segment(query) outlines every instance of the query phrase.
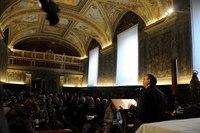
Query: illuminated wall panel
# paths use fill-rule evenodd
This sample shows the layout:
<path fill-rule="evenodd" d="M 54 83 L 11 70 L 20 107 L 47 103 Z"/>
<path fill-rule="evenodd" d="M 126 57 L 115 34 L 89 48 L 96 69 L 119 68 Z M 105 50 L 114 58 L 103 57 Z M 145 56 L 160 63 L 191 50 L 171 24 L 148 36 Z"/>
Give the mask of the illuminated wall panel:
<path fill-rule="evenodd" d="M 137 85 L 138 83 L 138 25 L 136 25 L 117 35 L 117 67 L 116 84 L 119 85 Z"/>
<path fill-rule="evenodd" d="M 98 75 L 98 71 L 99 55 L 99 47 L 97 47 L 93 49 L 89 52 L 89 63 L 88 78 L 88 86 L 96 86 L 97 84 Z"/>

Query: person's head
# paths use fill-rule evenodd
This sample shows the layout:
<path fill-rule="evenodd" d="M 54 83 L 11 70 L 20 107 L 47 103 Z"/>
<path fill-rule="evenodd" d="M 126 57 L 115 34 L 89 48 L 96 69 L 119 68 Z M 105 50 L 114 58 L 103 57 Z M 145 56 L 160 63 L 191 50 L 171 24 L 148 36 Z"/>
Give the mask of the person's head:
<path fill-rule="evenodd" d="M 157 80 L 155 76 L 151 74 L 146 74 L 143 79 L 143 84 L 144 88 L 147 88 L 149 86 L 155 86 L 157 82 Z"/>
<path fill-rule="evenodd" d="M 192 76 L 192 80 L 191 78 L 190 84 L 199 84 L 199 80 L 197 74 L 198 76 L 198 72 L 196 71 L 194 71 Z"/>
<path fill-rule="evenodd" d="M 117 110 L 117 109 L 112 101 L 110 104 L 111 109 L 113 110 Z"/>

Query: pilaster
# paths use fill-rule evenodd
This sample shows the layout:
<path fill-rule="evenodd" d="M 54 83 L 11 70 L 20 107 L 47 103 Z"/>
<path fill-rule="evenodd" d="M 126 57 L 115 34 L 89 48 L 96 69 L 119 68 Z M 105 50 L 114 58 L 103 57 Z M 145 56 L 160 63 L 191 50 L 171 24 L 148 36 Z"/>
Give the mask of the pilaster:
<path fill-rule="evenodd" d="M 2 40 L 4 36 L 3 37 L 3 33 L 0 28 L 0 40 Z"/>

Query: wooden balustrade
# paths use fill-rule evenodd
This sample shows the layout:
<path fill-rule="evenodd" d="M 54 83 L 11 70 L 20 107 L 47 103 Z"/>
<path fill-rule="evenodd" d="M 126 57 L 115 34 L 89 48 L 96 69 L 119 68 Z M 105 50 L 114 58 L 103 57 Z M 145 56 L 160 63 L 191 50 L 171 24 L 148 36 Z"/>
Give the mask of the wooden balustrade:
<path fill-rule="evenodd" d="M 40 59 L 45 60 L 60 61 L 72 62 L 73 61 L 77 63 L 81 63 L 82 62 L 80 57 L 70 56 L 65 55 L 61 55 L 50 52 L 40 52 L 32 51 L 18 50 L 14 50 L 12 51 L 11 52 L 11 56 L 21 57 L 30 58 Z"/>
<path fill-rule="evenodd" d="M 81 72 L 83 71 L 83 63 L 81 59 L 82 58 L 77 57 L 62 55 L 60 55 L 52 53 L 44 52 L 46 53 L 31 51 L 13 50 L 15 51 L 12 51 L 10 57 L 9 55 L 8 64 L 10 66 L 21 66 L 43 68 L 59 69 L 64 71 L 71 70 Z"/>

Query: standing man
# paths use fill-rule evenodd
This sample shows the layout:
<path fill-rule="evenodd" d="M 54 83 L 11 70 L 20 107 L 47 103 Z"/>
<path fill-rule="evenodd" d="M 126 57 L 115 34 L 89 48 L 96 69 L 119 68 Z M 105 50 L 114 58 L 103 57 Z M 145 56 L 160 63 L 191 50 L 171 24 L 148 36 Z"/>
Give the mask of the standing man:
<path fill-rule="evenodd" d="M 142 123 L 155 122 L 164 120 L 165 111 L 167 102 L 165 94 L 159 90 L 156 86 L 157 80 L 155 76 L 151 74 L 146 74 L 143 79 L 143 89 L 137 103 L 137 107 L 133 108 L 132 112 L 135 117 Z"/>

